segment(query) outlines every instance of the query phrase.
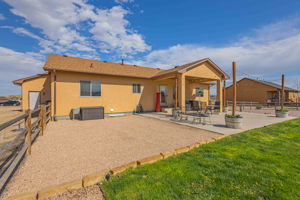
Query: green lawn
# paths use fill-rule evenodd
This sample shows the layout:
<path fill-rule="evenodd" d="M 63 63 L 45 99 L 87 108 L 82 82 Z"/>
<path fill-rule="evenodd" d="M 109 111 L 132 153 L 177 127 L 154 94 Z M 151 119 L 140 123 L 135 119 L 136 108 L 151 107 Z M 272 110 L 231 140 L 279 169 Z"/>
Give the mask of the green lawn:
<path fill-rule="evenodd" d="M 283 199 L 300 199 L 300 118 L 293 120 L 261 128 L 248 131 L 228 137 L 218 141 L 204 145 L 187 153 L 177 155 L 153 164 L 141 166 L 135 169 L 128 170 L 118 176 L 114 176 L 110 180 L 105 182 L 100 186 L 107 200 L 132 200 L 139 199 L 152 200 L 219 199 L 259 199 L 263 200 L 272 199 L 278 200 Z"/>

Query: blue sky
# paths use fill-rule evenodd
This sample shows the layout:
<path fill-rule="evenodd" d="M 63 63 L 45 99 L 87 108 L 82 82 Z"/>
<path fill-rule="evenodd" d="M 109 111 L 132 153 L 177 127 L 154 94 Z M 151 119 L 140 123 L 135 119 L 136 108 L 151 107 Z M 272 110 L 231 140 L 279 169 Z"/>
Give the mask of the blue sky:
<path fill-rule="evenodd" d="M 52 53 L 118 62 L 123 58 L 128 63 L 152 67 L 168 68 L 203 58 L 209 57 L 230 75 L 231 63 L 234 59 L 238 64 L 238 78 L 249 77 L 279 82 L 282 72 L 286 74 L 287 85 L 297 88 L 297 81 L 300 77 L 300 1 L 267 0 L 263 1 L 259 0 L 228 1 L 218 0 L 214 1 L 189 0 L 183 1 L 175 0 L 169 1 L 163 0 L 52 0 L 1 0 L 0 5 L 0 95 L 20 94 L 20 88 L 13 85 L 10 81 L 42 72 L 42 67 L 48 55 Z"/>

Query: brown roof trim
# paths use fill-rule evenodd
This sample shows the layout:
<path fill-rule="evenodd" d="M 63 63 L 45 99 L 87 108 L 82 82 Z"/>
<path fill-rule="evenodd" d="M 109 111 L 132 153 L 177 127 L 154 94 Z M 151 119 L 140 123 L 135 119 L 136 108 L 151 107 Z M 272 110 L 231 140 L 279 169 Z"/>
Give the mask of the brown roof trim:
<path fill-rule="evenodd" d="M 46 71 L 52 72 L 50 71 L 63 72 L 79 73 L 89 74 L 93 74 L 107 76 L 113 76 L 122 77 L 135 78 L 146 79 L 150 79 L 147 77 L 136 76 L 124 75 L 113 74 L 103 73 L 87 72 L 78 71 L 68 70 L 52 69 L 47 69 Z"/>
<path fill-rule="evenodd" d="M 12 81 L 15 85 L 22 85 L 24 81 L 25 81 L 41 77 L 49 74 L 45 73 L 42 73 L 44 74 L 38 74 L 31 76 L 19 79 Z"/>
<path fill-rule="evenodd" d="M 200 64 L 205 63 L 203 62 L 208 62 L 218 71 L 222 74 L 225 79 L 227 79 L 230 77 L 227 74 L 210 59 L 209 58 L 205 58 L 203 59 L 186 64 L 179 66 L 177 66 L 171 69 L 159 72 L 157 72 L 159 73 L 151 78 L 156 78 L 167 75 L 175 74 L 180 73 L 184 73 L 188 70 L 193 68 Z"/>

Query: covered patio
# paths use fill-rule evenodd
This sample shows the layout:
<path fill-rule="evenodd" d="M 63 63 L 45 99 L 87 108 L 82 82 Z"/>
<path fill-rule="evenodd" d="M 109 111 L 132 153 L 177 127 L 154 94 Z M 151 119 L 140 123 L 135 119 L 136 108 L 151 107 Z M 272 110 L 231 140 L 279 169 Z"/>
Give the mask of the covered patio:
<path fill-rule="evenodd" d="M 216 97 L 216 101 L 219 102 L 218 112 L 223 112 L 223 105 L 224 99 L 222 81 L 230 77 L 224 72 L 214 63 L 208 58 L 191 63 L 173 68 L 169 70 L 164 71 L 157 75 L 154 80 L 157 82 L 158 88 L 158 92 L 160 92 L 160 104 L 162 108 L 178 108 L 184 113 L 189 110 L 187 102 L 192 101 L 197 101 L 203 103 L 206 107 L 210 102 L 210 86 L 216 84 L 217 90 Z"/>

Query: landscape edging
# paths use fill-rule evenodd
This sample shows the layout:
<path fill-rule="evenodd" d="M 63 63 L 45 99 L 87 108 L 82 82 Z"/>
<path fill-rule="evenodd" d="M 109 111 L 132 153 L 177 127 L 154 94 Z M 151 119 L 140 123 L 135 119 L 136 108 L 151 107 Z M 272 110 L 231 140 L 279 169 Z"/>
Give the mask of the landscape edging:
<path fill-rule="evenodd" d="M 84 176 L 82 179 L 69 182 L 53 186 L 47 187 L 38 191 L 32 192 L 28 192 L 12 196 L 7 198 L 6 200 L 42 200 L 45 198 L 66 192 L 70 190 L 84 188 L 98 183 L 104 180 L 109 176 L 118 174 L 130 168 L 134 168 L 140 165 L 148 164 L 156 162 L 160 160 L 168 158 L 168 157 L 187 152 L 204 144 L 207 144 L 214 141 L 222 139 L 227 136 L 221 135 L 223 136 L 213 137 L 212 139 L 205 141 L 197 142 L 188 146 L 178 148 L 174 150 L 163 152 L 157 155 L 154 155 L 131 162 L 124 165 L 119 166 L 109 170 L 103 170 L 99 172 Z"/>

